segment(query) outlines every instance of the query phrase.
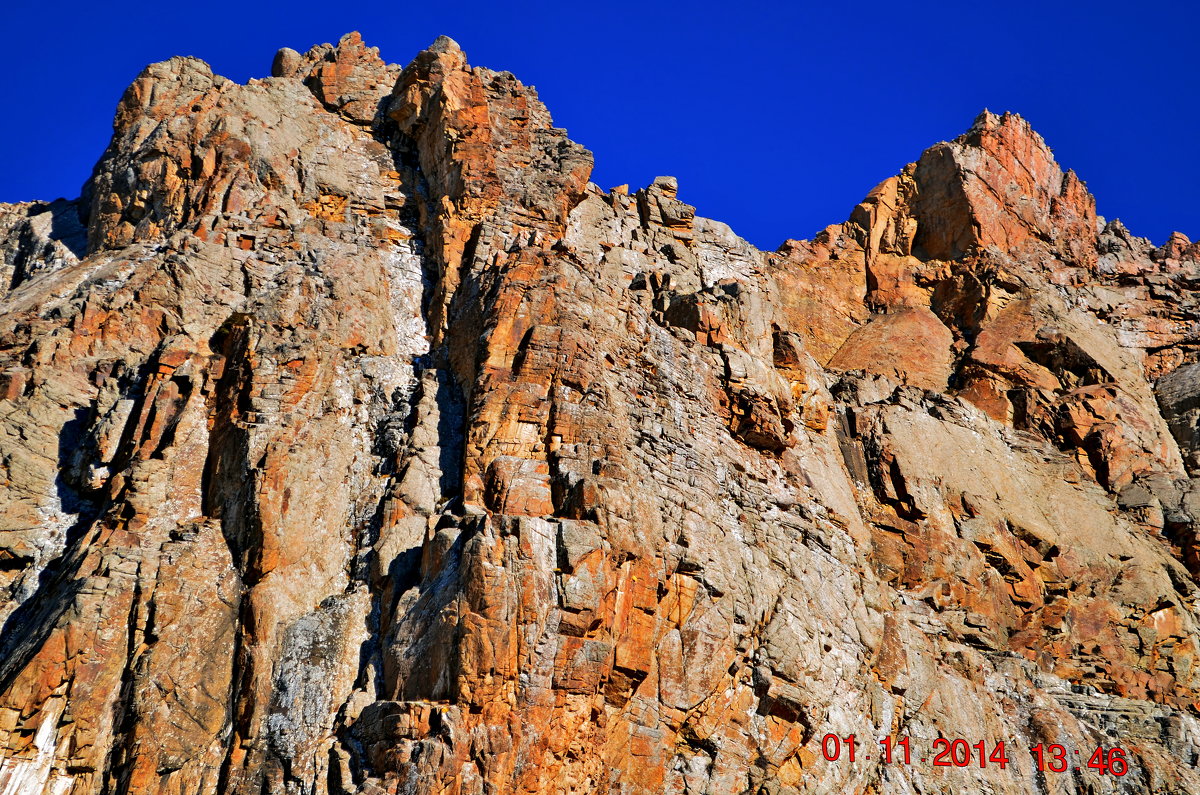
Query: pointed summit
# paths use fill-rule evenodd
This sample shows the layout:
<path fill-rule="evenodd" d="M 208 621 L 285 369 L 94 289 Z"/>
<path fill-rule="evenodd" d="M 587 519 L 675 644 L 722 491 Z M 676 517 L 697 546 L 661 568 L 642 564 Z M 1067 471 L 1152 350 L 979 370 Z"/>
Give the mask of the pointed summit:
<path fill-rule="evenodd" d="M 1048 145 L 1024 118 L 1009 111 L 998 115 L 985 109 L 964 134 L 948 143 L 937 144 L 922 155 L 914 171 L 916 194 L 912 209 L 919 227 L 913 244 L 933 258 L 955 260 L 971 250 L 993 247 L 1017 257 L 1034 255 L 1034 250 L 1047 247 L 1066 261 L 1089 267 L 1095 260 L 1095 202 L 1074 172 L 1063 173 Z"/>
<path fill-rule="evenodd" d="M 453 39 L 445 35 L 440 35 L 427 49 L 427 51 L 438 53 L 463 53 L 460 45 Z"/>
<path fill-rule="evenodd" d="M 295 78 L 304 81 L 322 105 L 353 123 L 366 126 L 374 121 L 380 103 L 390 90 L 398 74 L 398 67 L 390 66 L 381 59 L 378 48 L 366 46 L 359 32 L 355 31 L 343 35 L 336 46 L 327 43 L 315 46 L 303 55 L 290 48 L 284 48 L 278 51 L 273 61 L 271 73 L 273 77 Z"/>

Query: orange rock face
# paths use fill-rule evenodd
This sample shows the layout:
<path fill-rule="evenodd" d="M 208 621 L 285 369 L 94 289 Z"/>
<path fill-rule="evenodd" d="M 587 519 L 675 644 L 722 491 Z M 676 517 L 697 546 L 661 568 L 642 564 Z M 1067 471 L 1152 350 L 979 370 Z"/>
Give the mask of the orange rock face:
<path fill-rule="evenodd" d="M 963 137 L 934 146 L 816 238 L 764 254 L 685 203 L 674 178 L 607 193 L 588 181 L 593 161 L 513 75 L 476 67 L 445 37 L 401 69 L 351 35 L 303 54 L 281 50 L 269 78 L 237 86 L 192 58 L 148 66 L 119 103 L 113 140 L 79 201 L 0 206 L 4 283 L 0 327 L 0 794 L 53 795 L 714 793 L 1198 792 L 1199 756 L 1200 366 L 1197 246 L 1178 234 L 1159 249 L 1096 216 L 1094 199 L 1020 117 L 983 113 Z M 1124 748 L 1129 773 L 1037 771 L 1032 747 Z M 933 766 L 936 738 L 1007 745 L 1009 765 Z M 910 738 L 912 764 L 883 762 L 876 741 Z M 856 760 L 822 753 L 829 735 L 858 737 Z"/>

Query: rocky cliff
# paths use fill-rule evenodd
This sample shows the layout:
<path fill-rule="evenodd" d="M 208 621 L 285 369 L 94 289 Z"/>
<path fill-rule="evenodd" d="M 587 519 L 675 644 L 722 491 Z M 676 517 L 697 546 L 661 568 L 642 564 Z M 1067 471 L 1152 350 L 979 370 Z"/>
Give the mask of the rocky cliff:
<path fill-rule="evenodd" d="M 0 794 L 9 795 L 668 793 L 1192 793 L 1200 791 L 1200 535 L 1200 248 L 1178 234 L 1160 248 L 1097 216 L 1092 196 L 1019 116 L 983 113 L 963 136 L 932 147 L 815 239 L 760 253 L 721 223 L 697 216 L 672 178 L 606 192 L 589 182 L 592 159 L 513 75 L 476 67 L 445 37 L 401 69 L 351 34 L 335 45 L 277 54 L 270 78 L 235 85 L 189 57 L 148 66 L 120 100 L 111 143 L 77 201 L 0 206 L 0 622 Z M 1008 764 L 933 765 L 937 737 L 1007 748 Z M 1083 763 L 1097 747 L 1126 752 L 1126 775 Z M 1037 746 L 1062 745 L 1072 769 L 1038 770 Z M 911 740 L 911 762 L 881 760 L 883 737 Z M 824 753 L 828 735 L 857 737 L 857 755 Z"/>

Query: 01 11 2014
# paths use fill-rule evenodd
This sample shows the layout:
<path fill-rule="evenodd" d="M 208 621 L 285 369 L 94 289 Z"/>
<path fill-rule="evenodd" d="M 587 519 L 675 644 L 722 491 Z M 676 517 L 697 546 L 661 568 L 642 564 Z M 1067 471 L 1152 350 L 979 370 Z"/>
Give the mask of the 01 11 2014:
<path fill-rule="evenodd" d="M 1088 768 L 1106 775 L 1123 776 L 1130 770 L 1125 750 L 1119 747 L 1097 747 L 1084 759 L 1080 751 L 1057 744 L 1039 744 L 1029 748 L 1039 771 L 1057 773 Z M 923 763 L 931 761 L 934 766 L 955 767 L 976 766 L 982 768 L 994 766 L 1004 769 L 1010 762 L 1004 741 L 998 741 L 990 745 L 985 741 L 971 743 L 964 739 L 951 739 L 939 737 L 933 741 L 929 753 L 918 760 Z M 827 733 L 822 739 L 822 754 L 827 761 L 845 760 L 852 762 L 858 761 L 859 752 L 856 735 L 839 736 Z M 879 739 L 881 761 L 885 764 L 913 764 L 914 756 L 910 739 L 906 737 L 897 740 L 889 736 Z M 871 760 L 872 756 L 868 755 L 862 759 Z"/>

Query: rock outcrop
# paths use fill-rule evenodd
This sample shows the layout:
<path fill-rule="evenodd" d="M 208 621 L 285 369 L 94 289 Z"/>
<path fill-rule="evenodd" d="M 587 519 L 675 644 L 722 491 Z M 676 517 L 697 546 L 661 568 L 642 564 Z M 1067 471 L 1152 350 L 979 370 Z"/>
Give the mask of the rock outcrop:
<path fill-rule="evenodd" d="M 188 57 L 148 66 L 119 102 L 112 141 L 77 202 L 0 205 L 0 478 L 0 794 L 56 795 L 655 793 L 1200 792 L 1200 432 L 1200 247 L 1177 234 L 1160 248 L 1097 216 L 1094 199 L 1019 116 L 983 113 L 962 137 L 932 147 L 818 237 L 762 253 L 685 202 L 671 177 L 634 192 L 590 184 L 591 155 L 556 127 L 534 91 L 510 74 L 472 66 L 446 37 L 401 70 L 351 34 L 334 46 L 278 53 L 270 77 L 238 86 Z M 1006 746 L 1009 764 L 933 765 L 936 738 Z M 1064 746 L 1069 772 L 1038 771 L 1032 747 Z M 1085 766 L 1093 749 L 1125 751 L 1126 775 Z M 911 738 L 912 763 L 881 760 L 882 737 Z M 822 753 L 829 735 L 858 738 L 857 757 Z"/>

